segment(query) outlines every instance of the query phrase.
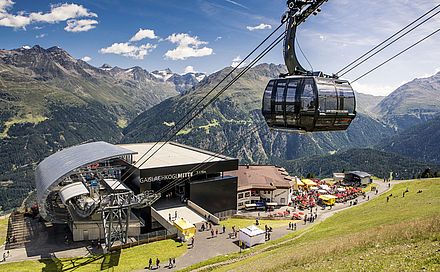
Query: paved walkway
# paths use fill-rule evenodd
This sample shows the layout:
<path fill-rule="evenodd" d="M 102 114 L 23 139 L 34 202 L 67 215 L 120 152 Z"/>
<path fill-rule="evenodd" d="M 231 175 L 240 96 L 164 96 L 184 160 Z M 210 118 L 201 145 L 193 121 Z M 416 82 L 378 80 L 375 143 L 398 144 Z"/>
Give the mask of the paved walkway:
<path fill-rule="evenodd" d="M 233 230 L 227 229 L 225 234 L 221 233 L 221 226 L 214 226 L 214 229 L 218 228 L 219 234 L 217 237 L 211 238 L 211 231 L 206 231 L 202 232 L 198 231 L 196 236 L 193 248 L 189 247 L 187 252 L 176 260 L 176 267 L 170 269 L 166 266 L 168 262 L 161 261 L 164 266 L 154 271 L 169 271 L 178 270 L 217 256 L 225 255 L 231 253 L 239 252 L 238 239 L 233 238 L 229 238 L 228 234 Z M 350 206 L 349 201 L 345 204 L 341 203 L 337 204 L 331 209 L 324 209 L 318 208 L 318 219 L 313 223 L 304 224 L 304 221 L 297 221 L 297 231 L 308 227 L 324 220 L 339 211 L 347 209 L 355 206 Z M 362 196 L 357 198 L 358 202 L 358 205 L 368 201 L 368 195 L 370 200 L 389 190 L 388 184 L 381 181 L 375 181 L 379 192 L 377 195 L 373 192 L 367 192 L 365 200 Z M 288 230 L 288 225 L 285 227 L 274 228 L 271 234 L 271 240 L 280 238 L 294 230 Z M 201 224 L 196 224 L 198 230 L 200 229 Z M 313 207 L 313 213 L 317 210 Z M 138 270 L 142 272 L 147 270 Z"/>

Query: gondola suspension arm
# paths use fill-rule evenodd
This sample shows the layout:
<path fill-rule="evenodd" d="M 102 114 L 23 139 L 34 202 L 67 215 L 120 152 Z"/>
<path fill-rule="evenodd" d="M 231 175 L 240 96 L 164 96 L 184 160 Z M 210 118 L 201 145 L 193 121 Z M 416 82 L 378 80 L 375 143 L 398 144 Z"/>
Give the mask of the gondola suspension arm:
<path fill-rule="evenodd" d="M 312 74 L 312 72 L 307 70 L 301 66 L 295 52 L 295 39 L 297 27 L 303 22 L 311 15 L 315 15 L 320 11 L 320 7 L 323 3 L 329 0 L 288 0 L 287 3 L 288 11 L 284 14 L 282 18 L 282 22 L 287 22 L 286 31 L 286 37 L 284 43 L 284 58 L 288 71 L 288 75 L 301 75 Z"/>

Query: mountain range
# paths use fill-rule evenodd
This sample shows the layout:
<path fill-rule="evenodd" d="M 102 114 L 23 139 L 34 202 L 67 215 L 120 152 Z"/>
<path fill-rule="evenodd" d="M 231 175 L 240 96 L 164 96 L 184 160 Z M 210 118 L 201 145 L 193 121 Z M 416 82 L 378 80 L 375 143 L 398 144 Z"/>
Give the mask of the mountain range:
<path fill-rule="evenodd" d="M 0 50 L 0 181 L 13 181 L 0 188 L 0 204 L 5 209 L 17 206 L 33 187 L 33 171 L 38 162 L 49 155 L 65 147 L 89 141 L 103 140 L 114 143 L 155 141 L 174 127 L 199 100 L 232 70 L 230 66 L 210 75 L 198 73 L 177 74 L 168 69 L 149 72 L 140 67 L 122 68 L 105 65 L 98 68 L 76 59 L 57 46 L 45 49 L 37 45 L 28 49 Z M 237 157 L 244 163 L 267 163 L 285 165 L 297 175 L 305 174 L 307 164 L 321 163 L 321 169 L 336 167 L 332 162 L 345 158 L 354 158 L 344 162 L 344 169 L 360 169 L 363 165 L 356 162 L 355 158 L 365 156 L 379 160 L 370 170 L 377 175 L 386 173 L 387 160 L 394 160 L 401 164 L 398 169 L 411 169 L 411 174 L 439 164 L 438 130 L 440 106 L 438 99 L 440 92 L 440 74 L 424 79 L 417 79 L 402 86 L 386 98 L 356 93 L 358 115 L 348 130 L 343 132 L 298 134 L 270 131 L 266 125 L 261 114 L 261 101 L 262 91 L 270 78 L 274 78 L 286 71 L 284 65 L 260 64 L 251 69 L 214 102 L 178 133 L 175 141 Z M 228 79 L 240 72 L 239 68 Z"/>

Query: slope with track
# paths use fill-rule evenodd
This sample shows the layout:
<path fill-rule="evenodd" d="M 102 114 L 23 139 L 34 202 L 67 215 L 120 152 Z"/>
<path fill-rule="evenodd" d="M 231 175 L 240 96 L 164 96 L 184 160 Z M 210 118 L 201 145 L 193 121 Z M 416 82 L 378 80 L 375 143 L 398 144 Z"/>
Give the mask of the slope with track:
<path fill-rule="evenodd" d="M 236 156 L 248 162 L 261 163 L 277 160 L 291 159 L 313 155 L 324 154 L 351 147 L 373 145 L 392 134 L 392 130 L 365 114 L 359 114 L 347 132 L 319 133 L 301 135 L 276 132 L 270 132 L 264 124 L 263 128 L 248 135 L 251 131 L 265 123 L 261 113 L 261 101 L 262 91 L 270 78 L 277 77 L 280 72 L 284 72 L 284 66 L 271 64 L 261 64 L 252 69 L 241 78 L 217 100 L 178 134 L 176 140 L 191 145 L 215 151 L 226 149 L 225 154 Z M 124 131 L 124 142 L 156 141 L 167 131 L 209 90 L 229 72 L 231 68 L 227 68 L 210 76 L 201 82 L 194 91 L 165 101 L 138 116 Z M 237 143 L 242 147 L 234 152 L 229 148 L 225 148 Z"/>
<path fill-rule="evenodd" d="M 375 107 L 386 97 L 384 96 L 375 96 L 373 95 L 356 92 L 356 107 L 357 111 L 374 117 L 377 117 L 377 112 L 376 114 Z"/>
<path fill-rule="evenodd" d="M 375 108 L 375 110 L 384 121 L 399 130 L 403 130 L 415 125 L 420 124 L 432 118 L 436 114 L 440 112 L 440 72 L 435 75 L 427 78 L 419 78 L 403 85 L 398 88 L 379 103 Z"/>
<path fill-rule="evenodd" d="M 425 161 L 440 164 L 440 114 L 435 116 L 435 117 L 428 121 L 405 130 L 378 145 L 377 147 L 382 150 L 396 153 L 423 161 Z"/>

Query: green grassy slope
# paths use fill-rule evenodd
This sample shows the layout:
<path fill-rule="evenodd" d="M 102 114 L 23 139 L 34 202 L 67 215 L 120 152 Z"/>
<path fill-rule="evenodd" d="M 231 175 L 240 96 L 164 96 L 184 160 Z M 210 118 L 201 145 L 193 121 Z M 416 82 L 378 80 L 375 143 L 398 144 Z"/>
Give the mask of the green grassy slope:
<path fill-rule="evenodd" d="M 214 271 L 300 271 L 304 270 L 315 271 L 410 271 L 419 271 L 425 269 L 429 271 L 440 271 L 440 255 L 438 251 L 440 247 L 440 179 L 413 181 L 396 185 L 391 191 L 367 203 L 338 213 L 317 225 L 297 239 L 231 264 L 217 267 Z M 386 198 L 390 194 L 394 195 L 387 204 Z M 402 198 L 402 192 L 409 188 L 409 192 Z M 415 193 L 420 189 L 423 193 Z"/>

